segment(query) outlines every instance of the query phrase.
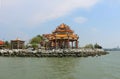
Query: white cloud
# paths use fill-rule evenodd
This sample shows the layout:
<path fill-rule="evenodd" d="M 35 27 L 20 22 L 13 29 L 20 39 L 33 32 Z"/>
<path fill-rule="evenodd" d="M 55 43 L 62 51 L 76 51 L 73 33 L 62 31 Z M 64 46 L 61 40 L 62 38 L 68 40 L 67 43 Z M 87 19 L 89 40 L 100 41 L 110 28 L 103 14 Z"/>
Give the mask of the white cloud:
<path fill-rule="evenodd" d="M 88 19 L 84 17 L 76 17 L 74 20 L 75 22 L 80 24 L 84 23 L 88 21 Z"/>
<path fill-rule="evenodd" d="M 58 2 L 59 1 L 54 2 L 56 1 L 51 2 L 53 1 L 44 0 L 49 3 L 46 3 L 47 6 L 41 6 L 44 8 L 48 8 L 46 9 L 39 10 L 41 11 L 39 12 L 38 13 L 33 15 L 33 17 L 31 21 L 34 23 L 44 22 L 44 21 L 58 18 L 65 15 L 70 13 L 72 11 L 78 8 L 82 8 L 86 9 L 90 8 L 95 5 L 95 4 L 99 2 L 99 0 L 61 0 Z"/>
<path fill-rule="evenodd" d="M 1 19 L 4 24 L 6 22 L 13 23 L 17 21 L 20 22 L 24 24 L 27 23 L 25 24 L 29 23 L 27 24 L 33 24 L 34 27 L 34 24 L 42 23 L 47 21 L 50 20 L 58 18 L 66 15 L 79 8 L 86 9 L 88 9 L 92 7 L 98 3 L 99 3 L 100 0 L 0 0 L 1 4 L 2 4 L 1 7 L 2 5 L 0 12 L 1 12 L 0 15 L 0 21 Z"/>

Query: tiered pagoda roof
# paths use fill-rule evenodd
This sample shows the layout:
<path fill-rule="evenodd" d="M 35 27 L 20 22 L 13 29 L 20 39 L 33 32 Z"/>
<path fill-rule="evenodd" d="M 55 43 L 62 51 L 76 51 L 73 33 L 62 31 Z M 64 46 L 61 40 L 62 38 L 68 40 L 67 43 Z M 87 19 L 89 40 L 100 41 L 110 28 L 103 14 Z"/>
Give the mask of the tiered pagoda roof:
<path fill-rule="evenodd" d="M 74 31 L 70 29 L 71 28 L 67 25 L 63 23 L 64 24 L 62 24 L 55 29 L 52 33 L 53 34 L 44 34 L 45 37 L 50 40 L 59 39 L 63 39 L 76 40 L 79 38 L 77 34 L 74 34 Z"/>

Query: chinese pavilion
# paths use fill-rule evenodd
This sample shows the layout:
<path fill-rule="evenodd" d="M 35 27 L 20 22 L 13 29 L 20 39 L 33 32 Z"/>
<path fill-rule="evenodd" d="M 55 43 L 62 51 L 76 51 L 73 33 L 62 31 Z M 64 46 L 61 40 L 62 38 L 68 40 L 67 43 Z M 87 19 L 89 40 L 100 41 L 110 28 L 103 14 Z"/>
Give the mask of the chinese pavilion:
<path fill-rule="evenodd" d="M 11 49 L 23 49 L 24 47 L 24 42 L 26 41 L 23 41 L 17 38 L 16 40 L 11 40 Z"/>
<path fill-rule="evenodd" d="M 52 33 L 53 34 L 43 34 L 43 38 L 44 37 L 48 40 L 47 45 L 48 43 L 47 47 L 54 48 L 78 48 L 78 42 L 79 36 L 76 34 L 74 34 L 74 31 L 70 29 L 70 27 L 69 26 L 65 24 L 62 24 L 56 28 Z"/>

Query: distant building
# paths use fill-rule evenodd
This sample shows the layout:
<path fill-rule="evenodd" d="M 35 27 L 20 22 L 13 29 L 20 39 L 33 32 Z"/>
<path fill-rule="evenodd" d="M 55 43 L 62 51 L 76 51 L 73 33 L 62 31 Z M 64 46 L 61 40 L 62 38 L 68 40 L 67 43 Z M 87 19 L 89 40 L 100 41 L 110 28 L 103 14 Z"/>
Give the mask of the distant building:
<path fill-rule="evenodd" d="M 74 31 L 70 29 L 70 27 L 69 26 L 65 24 L 62 24 L 56 28 L 52 33 L 53 34 L 43 34 L 43 38 L 44 37 L 46 42 L 48 42 L 44 45 L 48 48 L 71 48 L 69 47 L 74 48 L 78 48 L 78 42 L 79 36 L 76 34 L 74 34 Z"/>
<path fill-rule="evenodd" d="M 4 48 L 5 46 L 4 47 L 4 42 L 0 40 L 0 49 Z"/>
<path fill-rule="evenodd" d="M 24 49 L 24 45 L 25 41 L 23 41 L 17 38 L 16 40 L 11 40 L 11 49 Z"/>

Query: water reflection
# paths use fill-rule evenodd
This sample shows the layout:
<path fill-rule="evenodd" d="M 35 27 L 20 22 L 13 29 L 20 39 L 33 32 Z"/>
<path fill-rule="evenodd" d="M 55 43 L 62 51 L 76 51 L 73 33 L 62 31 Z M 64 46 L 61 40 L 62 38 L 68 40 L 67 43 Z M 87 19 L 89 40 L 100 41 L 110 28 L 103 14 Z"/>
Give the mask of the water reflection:
<path fill-rule="evenodd" d="M 48 58 L 46 59 L 46 63 L 47 63 L 49 68 L 52 69 L 52 73 L 54 73 L 54 77 L 56 77 L 57 79 L 61 78 L 62 79 L 68 78 L 67 79 L 69 78 L 70 79 L 75 79 L 74 75 L 73 75 L 75 71 L 75 67 L 77 63 L 78 65 L 78 63 L 80 59 L 81 58 L 77 59 L 79 58 Z"/>

